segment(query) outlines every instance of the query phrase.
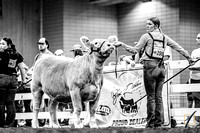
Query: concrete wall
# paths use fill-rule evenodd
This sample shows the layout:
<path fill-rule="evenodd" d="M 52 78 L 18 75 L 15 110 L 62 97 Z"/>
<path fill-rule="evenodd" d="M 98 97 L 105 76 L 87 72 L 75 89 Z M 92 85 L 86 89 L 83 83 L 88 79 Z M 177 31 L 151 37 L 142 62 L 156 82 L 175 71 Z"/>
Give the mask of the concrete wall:
<path fill-rule="evenodd" d="M 64 40 L 63 36 L 64 24 L 64 17 L 63 13 L 64 9 L 64 4 L 63 0 L 43 0 L 43 22 L 42 27 L 43 25 L 43 37 L 44 37 L 49 41 L 50 45 L 50 50 L 53 52 L 58 49 L 63 49 L 64 45 L 63 39 Z"/>
<path fill-rule="evenodd" d="M 2 15 L 0 18 L 0 38 L 7 37 L 11 37 L 13 41 L 13 42 L 16 46 L 17 50 L 23 55 L 25 63 L 29 66 L 31 66 L 33 62 L 34 57 L 37 52 L 37 47 L 36 43 L 40 35 L 40 1 L 38 0 L 33 0 L 35 1 L 29 0 L 2 0 Z"/>
<path fill-rule="evenodd" d="M 80 44 L 80 40 L 79 38 L 84 35 L 89 37 L 91 40 L 95 38 L 108 38 L 109 35 L 117 35 L 118 31 L 117 30 L 117 17 L 116 10 L 115 6 L 109 6 L 105 7 L 101 6 L 91 5 L 88 0 L 79 0 L 73 1 L 69 0 L 65 0 L 64 3 L 64 49 L 67 56 L 73 57 L 73 54 L 68 50 L 71 49 L 74 44 Z M 107 61 L 108 62 L 112 61 L 114 58 L 114 52 L 112 55 Z"/>
<path fill-rule="evenodd" d="M 50 42 L 50 49 L 53 53 L 56 49 L 62 48 L 65 52 L 66 56 L 73 57 L 73 54 L 68 50 L 72 49 L 73 45 L 76 44 L 80 44 L 80 42 L 79 38 L 83 35 L 88 36 L 91 40 L 95 38 L 106 38 L 110 35 L 114 35 L 113 34 L 117 35 L 117 17 L 116 10 L 115 6 L 104 7 L 94 6 L 96 5 L 91 5 L 88 0 L 58 0 L 60 1 L 52 0 L 44 0 L 43 5 L 43 13 L 44 15 L 43 20 L 44 18 L 43 25 L 43 36 L 47 38 Z M 106 62 L 109 62 L 114 59 L 114 55 L 112 55 L 112 57 Z"/>

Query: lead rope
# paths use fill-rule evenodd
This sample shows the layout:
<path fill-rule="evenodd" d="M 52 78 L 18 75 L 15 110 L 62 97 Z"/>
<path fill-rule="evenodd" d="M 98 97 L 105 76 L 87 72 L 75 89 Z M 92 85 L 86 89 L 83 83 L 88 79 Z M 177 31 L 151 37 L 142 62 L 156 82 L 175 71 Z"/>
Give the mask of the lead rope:
<path fill-rule="evenodd" d="M 117 70 L 118 58 L 118 49 L 119 48 L 115 47 L 115 75 L 117 80 Z"/>
<path fill-rule="evenodd" d="M 198 60 L 194 61 L 194 63 L 190 64 L 181 70 L 171 77 L 164 82 L 163 84 L 167 83 L 167 82 L 182 72 L 188 68 L 193 65 L 200 60 L 200 59 L 196 59 Z M 143 96 L 135 102 L 133 103 L 135 104 L 147 96 L 147 94 Z"/>
<path fill-rule="evenodd" d="M 26 83 L 22 83 L 21 86 L 18 87 L 17 91 L 21 90 L 22 87 L 30 82 L 32 79 L 29 79 Z"/>

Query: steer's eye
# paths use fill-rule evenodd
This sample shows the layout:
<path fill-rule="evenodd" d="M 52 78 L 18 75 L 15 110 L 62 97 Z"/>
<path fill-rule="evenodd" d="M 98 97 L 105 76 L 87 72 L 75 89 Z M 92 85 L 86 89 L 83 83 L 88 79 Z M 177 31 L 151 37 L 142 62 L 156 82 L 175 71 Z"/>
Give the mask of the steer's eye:
<path fill-rule="evenodd" d="M 95 45 L 99 44 L 97 43 L 96 41 Z"/>
<path fill-rule="evenodd" d="M 106 45 L 109 47 L 112 45 L 108 44 Z"/>

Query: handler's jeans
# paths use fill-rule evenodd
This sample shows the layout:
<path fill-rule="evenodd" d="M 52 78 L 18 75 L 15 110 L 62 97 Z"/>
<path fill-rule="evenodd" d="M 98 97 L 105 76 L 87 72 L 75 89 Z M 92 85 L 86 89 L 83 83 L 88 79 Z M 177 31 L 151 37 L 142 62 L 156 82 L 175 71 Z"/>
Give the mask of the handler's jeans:
<path fill-rule="evenodd" d="M 163 111 L 162 94 L 162 89 L 165 77 L 165 70 L 163 61 L 161 64 L 158 60 L 152 60 L 150 61 L 144 61 L 144 82 L 145 88 L 147 95 L 147 123 L 146 127 L 150 127 L 150 128 L 154 127 L 158 127 L 162 125 L 163 115 L 162 116 Z"/>
<path fill-rule="evenodd" d="M 17 77 L 15 75 L 9 76 L 11 75 L 0 74 L 0 127 L 4 127 L 5 125 L 9 127 L 12 127 L 15 119 L 15 106 L 14 101 L 17 88 Z M 5 106 L 7 111 L 6 118 L 5 117 Z"/>

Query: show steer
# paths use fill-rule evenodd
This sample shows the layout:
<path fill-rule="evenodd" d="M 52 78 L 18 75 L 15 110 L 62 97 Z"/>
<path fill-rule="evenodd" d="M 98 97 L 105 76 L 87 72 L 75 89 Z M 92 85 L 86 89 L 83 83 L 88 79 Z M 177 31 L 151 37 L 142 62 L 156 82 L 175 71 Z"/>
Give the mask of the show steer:
<path fill-rule="evenodd" d="M 57 119 L 56 112 L 59 101 L 65 103 L 72 102 L 74 110 L 75 119 L 74 124 L 75 128 L 81 128 L 84 126 L 89 126 L 92 128 L 97 128 L 95 117 L 95 112 L 99 99 L 103 82 L 103 68 L 105 60 L 108 58 L 114 49 L 114 45 L 106 39 L 95 39 L 91 41 L 86 37 L 81 37 L 81 43 L 87 47 L 89 51 L 84 55 L 74 59 L 73 58 L 61 57 L 50 55 L 44 56 L 35 63 L 32 79 L 31 89 L 33 96 L 33 115 L 32 127 L 37 128 L 38 126 L 38 115 L 44 92 L 50 97 L 49 107 L 50 117 L 50 127 L 56 128 L 60 127 Z M 88 112 L 90 117 L 83 123 L 81 123 L 80 118 L 80 114 L 84 106 L 84 102 L 89 102 L 89 108 Z"/>

